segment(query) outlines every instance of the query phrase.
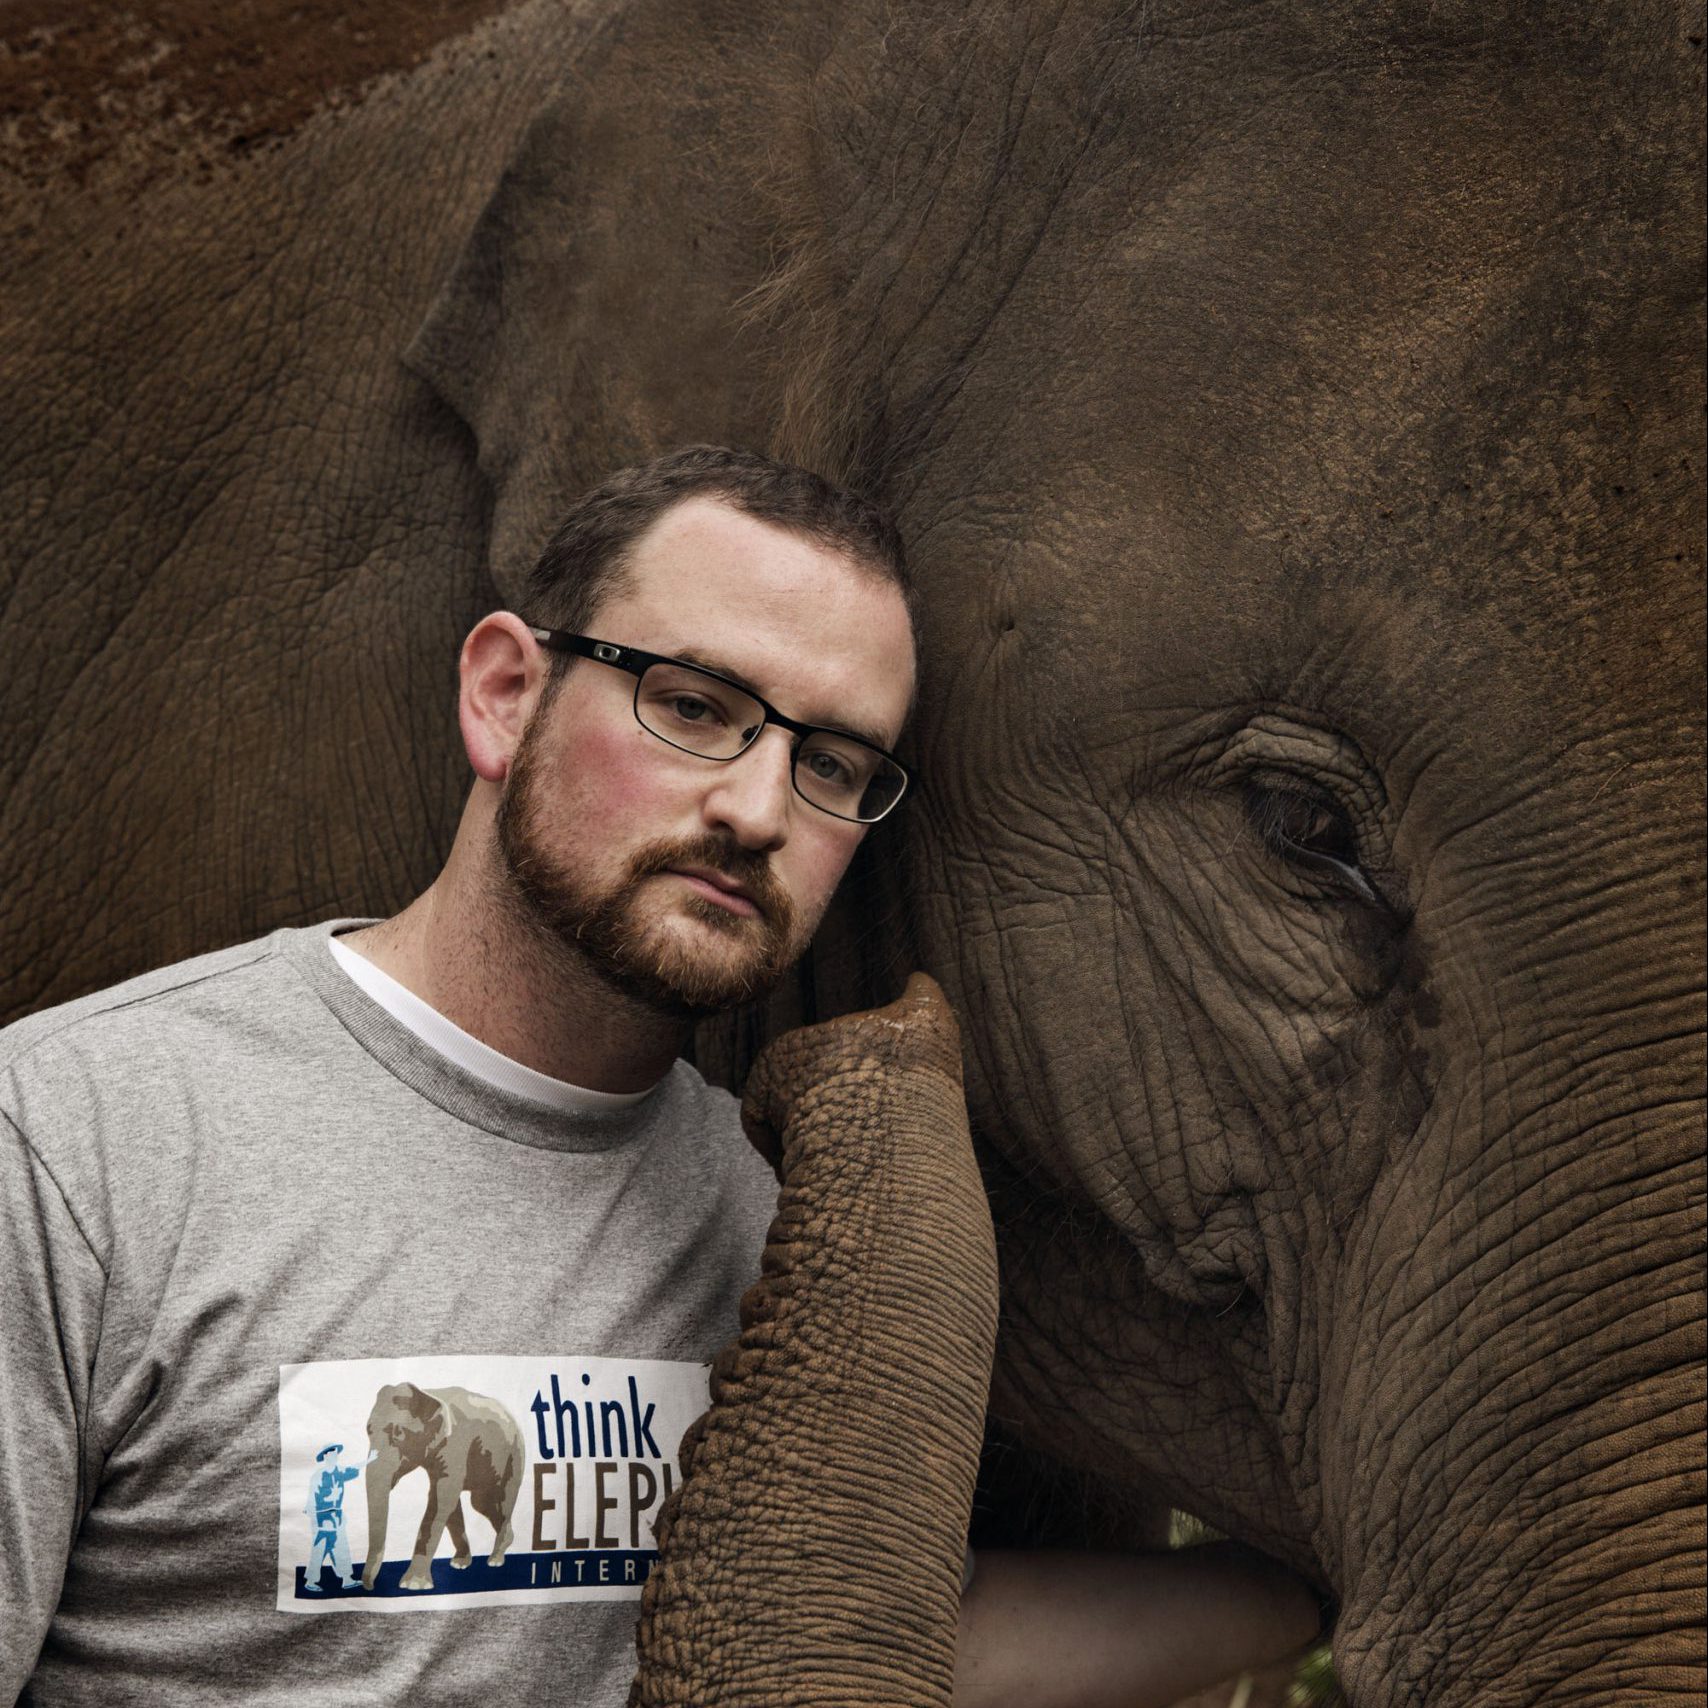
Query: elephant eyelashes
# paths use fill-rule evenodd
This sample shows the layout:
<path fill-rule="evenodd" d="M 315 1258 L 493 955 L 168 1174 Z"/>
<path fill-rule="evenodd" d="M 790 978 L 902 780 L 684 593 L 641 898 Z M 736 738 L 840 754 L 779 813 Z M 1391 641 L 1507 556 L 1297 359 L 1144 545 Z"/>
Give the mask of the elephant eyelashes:
<path fill-rule="evenodd" d="M 1244 797 L 1248 817 L 1271 852 L 1284 861 L 1332 877 L 1367 903 L 1387 909 L 1387 903 L 1360 867 L 1358 839 L 1350 818 L 1337 802 L 1303 788 L 1285 787 L 1250 781 L 1245 786 Z"/>
<path fill-rule="evenodd" d="M 1345 865 L 1357 865 L 1357 852 L 1353 830 L 1345 814 L 1333 804 L 1296 791 L 1249 785 L 1248 800 L 1268 841 L 1281 852 L 1319 857 Z"/>

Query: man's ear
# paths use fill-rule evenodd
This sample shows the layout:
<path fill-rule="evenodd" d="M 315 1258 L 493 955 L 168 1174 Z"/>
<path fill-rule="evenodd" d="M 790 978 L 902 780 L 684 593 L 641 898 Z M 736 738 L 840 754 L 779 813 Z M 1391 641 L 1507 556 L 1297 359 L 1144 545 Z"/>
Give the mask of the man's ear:
<path fill-rule="evenodd" d="M 527 625 L 516 614 L 502 610 L 484 617 L 465 638 L 460 657 L 459 721 L 469 763 L 479 778 L 496 783 L 503 782 L 545 682 L 549 665 Z"/>

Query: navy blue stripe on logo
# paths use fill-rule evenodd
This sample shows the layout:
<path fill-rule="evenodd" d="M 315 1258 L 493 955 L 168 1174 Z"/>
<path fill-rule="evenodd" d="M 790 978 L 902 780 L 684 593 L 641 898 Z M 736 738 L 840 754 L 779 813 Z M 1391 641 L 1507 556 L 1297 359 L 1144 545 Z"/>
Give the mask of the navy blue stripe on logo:
<path fill-rule="evenodd" d="M 529 1589 L 595 1587 L 628 1587 L 643 1584 L 658 1556 L 656 1550 L 588 1550 L 509 1554 L 501 1566 L 492 1566 L 479 1555 L 465 1567 L 455 1568 L 447 1557 L 430 1561 L 431 1587 L 404 1589 L 401 1581 L 410 1566 L 407 1560 L 383 1561 L 371 1592 L 360 1585 L 363 1562 L 351 1567 L 356 1581 L 350 1588 L 340 1584 L 331 1568 L 322 1569 L 318 1588 L 307 1587 L 303 1567 L 296 1568 L 294 1598 L 308 1603 L 383 1597 L 402 1599 Z"/>

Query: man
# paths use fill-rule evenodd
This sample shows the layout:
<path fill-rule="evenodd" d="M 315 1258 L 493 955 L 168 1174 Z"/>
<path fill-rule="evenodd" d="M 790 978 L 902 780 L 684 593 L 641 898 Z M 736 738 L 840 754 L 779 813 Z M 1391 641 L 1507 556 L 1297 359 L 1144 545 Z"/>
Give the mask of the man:
<path fill-rule="evenodd" d="M 353 1589 L 358 1581 L 351 1572 L 344 1511 L 345 1486 L 361 1474 L 360 1468 L 342 1465 L 342 1444 L 334 1443 L 323 1448 L 316 1456 L 316 1471 L 312 1476 L 303 1509 L 314 1518 L 314 1533 L 304 1574 L 304 1590 L 319 1594 L 323 1572 L 329 1565 L 338 1576 L 341 1587 Z"/>
<path fill-rule="evenodd" d="M 747 999 L 775 981 L 805 947 L 862 836 L 906 794 L 907 770 L 893 757 L 914 689 L 906 574 L 894 528 L 868 504 L 796 469 L 702 446 L 617 475 L 574 506 L 540 561 L 520 614 L 499 611 L 475 625 L 460 656 L 459 724 L 475 779 L 444 871 L 395 919 L 286 930 L 30 1018 L 0 1037 L 7 1313 L 0 1371 L 0 1701 L 258 1701 L 312 1680 L 316 1701 L 624 1701 L 652 1517 L 673 1484 L 679 1434 L 705 1405 L 704 1365 L 732 1332 L 774 1202 L 774 1181 L 741 1137 L 735 1104 L 678 1059 L 692 1017 Z M 352 1487 L 337 1583 L 324 1576 L 301 1492 L 325 1443 L 367 1439 L 361 1496 Z M 1014 1673 L 998 1642 L 979 1640 L 968 1699 L 998 1701 Z M 976 1591 L 1011 1629 L 1004 1596 L 1033 1604 L 1030 1584 L 995 1565 Z M 327 1178 L 342 1183 L 333 1247 L 318 1203 Z M 1102 1620 L 1108 1580 L 1074 1602 Z"/>

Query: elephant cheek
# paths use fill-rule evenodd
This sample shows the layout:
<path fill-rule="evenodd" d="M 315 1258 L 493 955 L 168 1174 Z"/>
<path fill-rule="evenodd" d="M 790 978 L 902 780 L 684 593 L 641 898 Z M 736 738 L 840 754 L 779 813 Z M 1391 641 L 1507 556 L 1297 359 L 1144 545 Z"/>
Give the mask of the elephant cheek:
<path fill-rule="evenodd" d="M 909 1071 L 875 1057 L 812 1087 L 783 1130 L 784 1186 L 760 1281 L 744 1299 L 742 1332 L 714 1366 L 712 1407 L 683 1446 L 684 1481 L 660 1528 L 661 1559 L 646 1588 L 639 1638 L 642 1663 L 631 1702 L 782 1708 L 827 1702 L 931 1708 L 950 1703 L 959 1589 L 995 1332 L 996 1266 L 989 1217 L 970 1146 L 957 1073 Z"/>

